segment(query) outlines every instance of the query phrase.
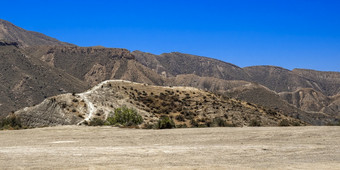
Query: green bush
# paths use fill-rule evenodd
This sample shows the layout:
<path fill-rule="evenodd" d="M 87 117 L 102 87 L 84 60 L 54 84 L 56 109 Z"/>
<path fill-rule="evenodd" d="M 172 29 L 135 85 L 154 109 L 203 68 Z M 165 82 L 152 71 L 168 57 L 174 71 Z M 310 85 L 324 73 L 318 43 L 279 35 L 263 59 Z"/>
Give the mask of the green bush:
<path fill-rule="evenodd" d="M 107 121 L 109 125 L 122 124 L 120 125 L 129 126 L 138 125 L 142 123 L 143 121 L 143 119 L 141 115 L 139 115 L 135 109 L 130 109 L 125 106 L 122 106 L 124 107 L 114 109 L 114 113 L 113 116 L 107 118 Z"/>
<path fill-rule="evenodd" d="M 17 116 L 13 114 L 1 119 L 0 122 L 0 128 L 1 130 L 6 129 L 19 129 L 23 128 L 22 124 L 21 123 L 20 117 Z"/>
<path fill-rule="evenodd" d="M 174 128 L 176 127 L 174 121 L 170 118 L 167 116 L 161 116 L 157 124 L 157 128 L 160 129 L 169 129 Z"/>

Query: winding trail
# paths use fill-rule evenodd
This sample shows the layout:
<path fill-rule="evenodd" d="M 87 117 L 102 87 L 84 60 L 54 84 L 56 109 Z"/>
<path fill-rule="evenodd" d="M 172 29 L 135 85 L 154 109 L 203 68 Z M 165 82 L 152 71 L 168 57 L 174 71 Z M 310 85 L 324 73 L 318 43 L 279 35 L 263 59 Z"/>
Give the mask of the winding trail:
<path fill-rule="evenodd" d="M 79 96 L 83 99 L 87 107 L 88 112 L 88 116 L 82 121 L 78 123 L 78 125 L 83 123 L 85 121 L 90 121 L 93 116 L 93 115 L 96 111 L 97 110 L 93 103 L 89 100 L 87 96 L 92 94 L 103 85 L 110 82 L 119 82 L 117 81 L 124 82 L 128 82 L 130 81 L 120 80 L 107 80 L 100 83 L 87 91 L 86 92 L 77 94 Z"/>
<path fill-rule="evenodd" d="M 79 95 L 84 101 L 87 107 L 88 113 L 88 117 L 85 118 L 84 121 L 89 121 L 92 117 L 93 114 L 96 110 L 96 108 L 95 108 L 93 103 L 89 101 L 86 95 L 89 94 L 88 92 L 86 93 L 79 94 Z M 81 124 L 83 122 L 82 120 Z"/>

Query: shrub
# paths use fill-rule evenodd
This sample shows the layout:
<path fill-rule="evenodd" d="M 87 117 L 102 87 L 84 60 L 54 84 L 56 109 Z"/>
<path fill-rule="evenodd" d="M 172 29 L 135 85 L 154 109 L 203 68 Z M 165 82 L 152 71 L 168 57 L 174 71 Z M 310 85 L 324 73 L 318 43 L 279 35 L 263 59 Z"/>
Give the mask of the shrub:
<path fill-rule="evenodd" d="M 176 120 L 183 122 L 185 121 L 185 119 L 183 115 L 178 115 L 174 118 L 176 118 Z"/>
<path fill-rule="evenodd" d="M 191 119 L 190 123 L 192 126 L 190 127 L 199 127 L 199 126 L 198 122 L 193 119 Z"/>
<path fill-rule="evenodd" d="M 337 121 L 333 122 L 329 122 L 325 125 L 330 126 L 340 126 L 340 119 L 339 121 L 335 122 Z"/>
<path fill-rule="evenodd" d="M 105 123 L 102 119 L 96 118 L 92 119 L 88 124 L 90 126 L 103 126 Z"/>
<path fill-rule="evenodd" d="M 213 121 L 210 126 L 213 127 L 227 127 L 228 125 L 226 121 L 221 118 L 217 117 L 218 118 L 214 118 Z"/>
<path fill-rule="evenodd" d="M 129 126 L 138 125 L 142 123 L 143 121 L 143 119 L 141 115 L 139 115 L 135 109 L 130 109 L 125 106 L 124 106 L 120 108 L 116 108 L 114 111 L 114 115 L 110 117 L 107 118 L 107 123 L 108 121 L 109 125 L 121 124 L 125 126 Z"/>
<path fill-rule="evenodd" d="M 148 123 L 146 124 L 145 124 L 143 128 L 146 129 L 153 129 L 154 128 L 154 124 Z"/>
<path fill-rule="evenodd" d="M 1 119 L 0 122 L 0 127 L 1 131 L 3 129 L 19 129 L 23 128 L 23 127 L 21 123 L 20 117 L 17 116 L 13 114 L 12 114 L 7 117 Z"/>
<path fill-rule="evenodd" d="M 292 125 L 295 126 L 300 126 L 302 125 L 298 122 L 293 122 Z"/>
<path fill-rule="evenodd" d="M 261 124 L 258 120 L 254 119 L 252 119 L 249 124 L 249 126 L 253 126 L 253 127 L 257 126 L 261 126 Z"/>
<path fill-rule="evenodd" d="M 176 128 L 187 128 L 187 125 L 185 124 L 180 124 L 176 125 Z"/>
<path fill-rule="evenodd" d="M 157 124 L 157 128 L 162 129 L 169 129 L 174 128 L 176 127 L 174 121 L 167 116 L 161 116 Z"/>
<path fill-rule="evenodd" d="M 290 125 L 288 120 L 284 119 L 280 121 L 279 126 L 289 126 Z"/>

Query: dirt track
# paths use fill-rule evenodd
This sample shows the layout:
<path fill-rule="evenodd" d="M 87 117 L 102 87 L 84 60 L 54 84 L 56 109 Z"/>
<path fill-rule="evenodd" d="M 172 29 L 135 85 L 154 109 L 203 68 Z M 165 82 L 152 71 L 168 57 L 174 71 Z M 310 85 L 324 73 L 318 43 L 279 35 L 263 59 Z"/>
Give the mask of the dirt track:
<path fill-rule="evenodd" d="M 106 127 L 94 127 L 64 126 L 62 127 L 44 128 L 14 131 L 0 131 L 0 169 L 26 168 L 61 169 L 106 169 L 110 168 L 121 169 L 151 169 L 213 169 L 330 169 L 340 169 L 340 127 L 293 127 L 227 128 L 174 129 L 170 130 L 147 130 L 125 129 Z"/>

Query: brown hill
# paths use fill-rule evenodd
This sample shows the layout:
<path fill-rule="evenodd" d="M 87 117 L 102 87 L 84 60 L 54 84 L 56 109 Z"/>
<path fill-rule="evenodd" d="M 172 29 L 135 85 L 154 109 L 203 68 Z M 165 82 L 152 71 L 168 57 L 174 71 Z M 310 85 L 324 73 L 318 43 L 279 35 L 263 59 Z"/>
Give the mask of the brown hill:
<path fill-rule="evenodd" d="M 337 95 L 340 91 L 340 73 L 336 72 L 324 72 L 309 70 L 295 69 L 292 71 L 279 67 L 273 66 L 256 66 L 241 68 L 229 63 L 210 58 L 175 52 L 171 53 L 165 53 L 160 55 L 156 55 L 139 51 L 132 52 L 137 61 L 157 72 L 159 74 L 165 77 L 172 77 L 183 74 L 193 74 L 202 77 L 211 77 L 226 80 L 244 80 L 250 82 L 256 82 L 276 92 L 292 92 L 302 88 L 312 88 L 328 96 Z"/>
<path fill-rule="evenodd" d="M 123 79 L 138 82 L 161 85 L 163 81 L 159 75 L 148 68 L 135 61 L 134 57 L 127 49 L 108 48 L 86 47 L 31 47 L 26 49 L 27 53 L 47 63 L 51 66 L 65 71 L 71 75 L 90 84 L 92 86 L 109 79 Z"/>
<path fill-rule="evenodd" d="M 301 107 L 289 103 L 282 98 L 275 92 L 259 84 L 240 80 L 224 80 L 215 78 L 207 77 L 200 77 L 196 75 L 191 74 L 189 75 L 180 75 L 167 79 L 166 84 L 175 86 L 176 85 L 196 87 L 205 90 L 211 91 L 216 93 L 223 94 L 229 97 L 266 107 L 268 109 L 277 111 L 281 111 L 284 115 L 300 119 L 311 124 L 318 125 L 326 124 L 330 122 L 334 122 L 336 118 L 332 115 L 326 115 L 321 112 L 316 112 L 310 113 L 309 110 L 304 110 L 298 109 Z M 304 107 L 301 108 L 304 109 Z"/>
<path fill-rule="evenodd" d="M 65 71 L 51 67 L 45 63 L 35 58 L 25 54 L 23 50 L 14 45 L 1 45 L 0 48 L 0 89 L 1 93 L 0 104 L 0 116 L 8 114 L 10 112 L 26 106 L 31 106 L 40 103 L 44 98 L 55 95 L 67 92 L 79 92 L 84 90 L 89 87 L 86 83 L 66 73 Z"/>
<path fill-rule="evenodd" d="M 31 127 L 47 126 L 67 124 L 79 124 L 93 120 L 94 118 L 105 119 L 113 113 L 114 109 L 125 105 L 129 108 L 136 109 L 142 116 L 144 121 L 141 127 L 146 127 L 157 122 L 161 116 L 168 116 L 172 118 L 177 125 L 188 127 L 197 126 L 209 126 L 217 117 L 223 125 L 234 126 L 249 126 L 254 124 L 264 126 L 277 126 L 283 120 L 287 120 L 290 125 L 299 125 L 304 123 L 296 119 L 285 116 L 279 112 L 269 111 L 255 105 L 237 100 L 228 98 L 191 87 L 175 87 L 155 86 L 119 80 L 109 80 L 101 83 L 86 92 L 74 95 L 70 94 L 66 94 L 53 97 L 47 99 L 39 105 L 17 111 L 15 114 L 21 117 L 23 125 Z"/>
<path fill-rule="evenodd" d="M 251 77 L 250 81 L 253 81 L 261 84 L 265 86 L 274 91 L 279 92 L 290 91 L 294 91 L 300 88 L 312 88 L 316 89 L 320 91 L 321 89 L 319 86 L 318 82 L 312 81 L 314 80 L 307 79 L 289 70 L 280 67 L 270 66 L 254 66 L 252 67 L 245 67 L 244 69 Z"/>
<path fill-rule="evenodd" d="M 313 89 L 308 88 L 308 89 L 304 88 L 306 89 L 300 89 L 294 92 L 285 92 L 279 93 L 281 97 L 282 98 L 297 107 L 302 109 L 303 110 L 311 112 L 317 112 L 322 113 L 327 116 L 329 117 L 333 117 L 336 119 L 340 119 L 340 99 L 339 95 L 331 97 L 326 96 L 319 92 Z"/>
<path fill-rule="evenodd" d="M 162 75 L 168 77 L 174 76 L 182 74 L 194 74 L 203 77 L 213 77 L 221 79 L 230 80 L 245 80 L 249 79 L 249 75 L 241 68 L 232 64 L 220 61 L 215 59 L 193 55 L 180 53 L 176 52 L 170 53 L 165 53 L 157 56 L 152 54 L 138 51 L 131 52 L 136 58 L 137 61 L 157 72 L 157 73 Z"/>
<path fill-rule="evenodd" d="M 314 89 L 317 90 L 328 96 L 332 96 L 338 94 L 340 94 L 340 73 L 338 72 L 327 72 L 311 70 L 303 69 L 296 69 L 292 70 L 292 72 L 298 75 L 318 83 L 319 89 Z"/>
<path fill-rule="evenodd" d="M 29 31 L 28 31 L 16 26 L 13 24 L 7 21 L 0 19 L 0 40 L 5 40 L 11 42 L 16 42 L 21 46 L 27 47 L 28 46 L 50 45 L 66 46 L 73 45 L 71 44 L 59 41 L 57 39 L 49 37 L 43 34 L 37 32 Z"/>

